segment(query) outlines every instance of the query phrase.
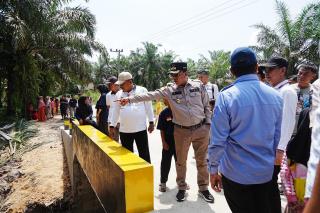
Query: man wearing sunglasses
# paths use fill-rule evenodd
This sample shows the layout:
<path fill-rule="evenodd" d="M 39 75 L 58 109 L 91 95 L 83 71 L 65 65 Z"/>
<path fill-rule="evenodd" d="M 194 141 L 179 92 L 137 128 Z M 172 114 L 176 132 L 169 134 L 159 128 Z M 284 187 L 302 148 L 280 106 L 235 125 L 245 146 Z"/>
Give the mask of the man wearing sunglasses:
<path fill-rule="evenodd" d="M 176 166 L 177 172 L 177 176 L 176 180 L 178 185 L 179 190 L 176 196 L 177 201 L 181 202 L 185 200 L 185 193 L 188 186 L 186 182 L 186 165 L 189 149 L 191 142 L 195 152 L 195 156 L 198 174 L 197 179 L 199 190 L 199 195 L 206 201 L 210 203 L 214 203 L 214 199 L 208 189 L 209 181 L 209 174 L 207 168 L 207 156 L 209 137 L 209 132 L 211 121 L 211 114 L 208 93 L 207 95 L 206 89 L 200 81 L 189 79 L 187 71 L 187 63 L 183 62 L 176 62 L 171 64 L 169 74 L 175 84 L 167 86 L 155 91 L 128 97 L 120 100 L 121 105 L 125 105 L 129 103 L 134 103 L 153 100 L 159 100 L 163 98 L 167 99 L 170 105 L 173 114 L 174 132 L 175 144 L 177 159 Z"/>
<path fill-rule="evenodd" d="M 270 188 L 270 204 L 271 212 L 277 213 L 281 213 L 281 203 L 280 194 L 278 186 L 278 175 L 280 171 L 280 167 L 282 159 L 288 143 L 293 133 L 295 125 L 295 118 L 296 110 L 298 99 L 296 93 L 289 83 L 286 77 L 288 66 L 287 60 L 281 57 L 272 57 L 267 63 L 260 65 L 266 69 L 266 79 L 274 89 L 278 90 L 283 100 L 283 108 L 281 128 L 281 135 L 280 139 L 279 144 L 276 151 L 276 157 L 273 175 L 272 184 Z"/>

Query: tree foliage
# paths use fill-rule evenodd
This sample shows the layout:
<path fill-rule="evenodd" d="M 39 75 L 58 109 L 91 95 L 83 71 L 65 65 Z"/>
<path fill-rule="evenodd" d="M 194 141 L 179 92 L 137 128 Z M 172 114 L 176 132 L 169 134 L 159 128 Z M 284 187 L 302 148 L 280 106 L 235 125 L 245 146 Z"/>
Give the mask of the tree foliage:
<path fill-rule="evenodd" d="M 278 22 L 274 29 L 263 24 L 255 24 L 253 27 L 259 30 L 257 39 L 258 45 L 254 47 L 257 51 L 261 60 L 266 60 L 275 55 L 282 56 L 288 59 L 289 65 L 289 73 L 292 74 L 295 72 L 294 66 L 301 60 L 307 60 L 317 64 L 320 63 L 318 52 L 320 37 L 320 2 L 310 4 L 304 7 L 297 17 L 293 18 L 291 17 L 290 12 L 286 4 L 282 1 L 276 0 L 276 10 L 278 17 Z"/>
<path fill-rule="evenodd" d="M 36 95 L 51 95 L 58 91 L 64 91 L 69 87 L 77 82 L 85 82 L 91 79 L 90 70 L 90 65 L 85 56 L 91 56 L 94 51 L 106 52 L 104 46 L 96 42 L 94 38 L 96 21 L 95 16 L 88 11 L 88 9 L 80 7 L 65 7 L 64 4 L 72 1 L 64 0 L 28 0 L 22 1 L 9 0 L 0 2 L 0 20 L 1 24 L 0 33 L 0 70 L 1 74 L 0 83 L 0 89 L 6 89 L 7 114 L 23 113 L 28 102 L 36 100 Z"/>

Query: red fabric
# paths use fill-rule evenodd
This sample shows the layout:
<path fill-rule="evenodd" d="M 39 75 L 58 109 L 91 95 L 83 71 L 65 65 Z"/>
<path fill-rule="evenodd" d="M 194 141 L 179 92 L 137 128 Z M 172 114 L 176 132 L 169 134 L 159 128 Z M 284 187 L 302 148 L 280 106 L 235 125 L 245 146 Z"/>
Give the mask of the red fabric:
<path fill-rule="evenodd" d="M 38 112 L 36 111 L 34 111 L 32 117 L 33 120 L 38 120 Z"/>
<path fill-rule="evenodd" d="M 43 101 L 39 101 L 38 114 L 38 121 L 46 121 L 46 113 L 45 111 L 46 107 L 44 102 Z"/>

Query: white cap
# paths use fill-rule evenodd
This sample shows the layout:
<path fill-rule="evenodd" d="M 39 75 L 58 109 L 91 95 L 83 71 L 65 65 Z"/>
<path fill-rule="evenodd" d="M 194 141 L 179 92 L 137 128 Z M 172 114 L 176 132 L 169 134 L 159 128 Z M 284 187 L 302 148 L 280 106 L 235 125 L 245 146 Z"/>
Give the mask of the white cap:
<path fill-rule="evenodd" d="M 122 85 L 124 82 L 133 78 L 131 74 L 132 73 L 126 72 L 121 72 L 118 77 L 118 81 L 114 84 Z"/>

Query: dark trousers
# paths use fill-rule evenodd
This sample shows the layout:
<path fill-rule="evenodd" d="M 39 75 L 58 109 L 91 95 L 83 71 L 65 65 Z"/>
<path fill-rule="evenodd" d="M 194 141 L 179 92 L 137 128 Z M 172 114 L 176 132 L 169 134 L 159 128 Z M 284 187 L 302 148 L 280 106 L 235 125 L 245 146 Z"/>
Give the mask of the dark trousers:
<path fill-rule="evenodd" d="M 106 121 L 99 121 L 98 125 L 98 129 L 102 132 L 107 135 L 109 135 L 108 128 L 108 122 Z"/>
<path fill-rule="evenodd" d="M 143 131 L 142 131 L 134 133 L 126 133 L 120 132 L 120 138 L 122 146 L 131 151 L 131 152 L 135 151 L 133 149 L 133 144 L 135 140 L 136 144 L 139 154 L 140 157 L 146 161 L 150 163 L 151 163 L 150 155 L 149 153 L 148 140 L 147 131 L 145 130 Z"/>
<path fill-rule="evenodd" d="M 260 184 L 245 185 L 234 182 L 223 176 L 222 181 L 224 192 L 225 197 L 230 208 L 233 213 L 270 213 L 269 204 L 269 198 L 268 189 L 270 186 L 271 182 Z"/>
<path fill-rule="evenodd" d="M 168 179 L 169 172 L 170 172 L 172 158 L 173 156 L 176 162 L 176 157 L 175 144 L 172 142 L 171 142 L 167 145 L 169 145 L 169 149 L 167 150 L 162 149 L 161 169 L 161 183 L 166 183 Z"/>
<path fill-rule="evenodd" d="M 275 213 L 281 213 L 281 201 L 279 189 L 278 184 L 278 175 L 280 171 L 280 165 L 275 165 L 274 167 L 274 171 L 272 180 L 271 182 L 269 199 L 270 201 L 270 212 Z"/>

